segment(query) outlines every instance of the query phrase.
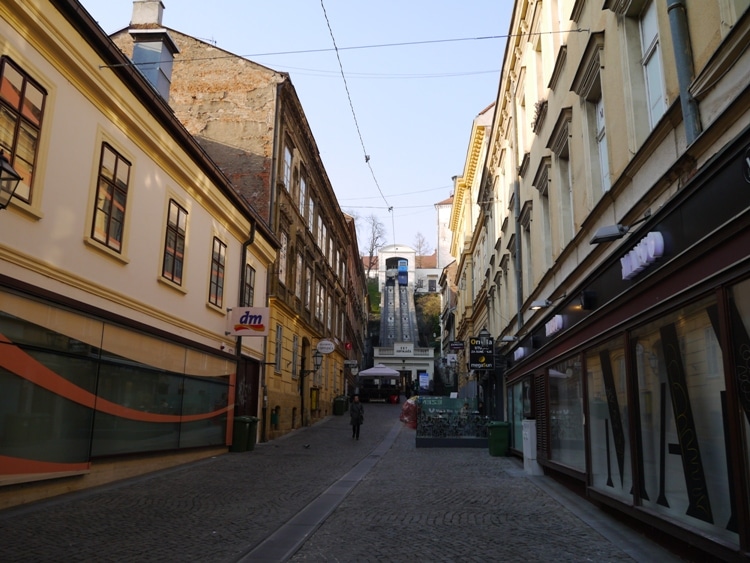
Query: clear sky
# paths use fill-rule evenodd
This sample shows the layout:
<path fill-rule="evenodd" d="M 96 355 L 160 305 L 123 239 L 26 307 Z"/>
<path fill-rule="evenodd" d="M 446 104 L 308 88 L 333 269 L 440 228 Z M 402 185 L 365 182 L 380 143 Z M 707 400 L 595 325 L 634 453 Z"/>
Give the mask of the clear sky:
<path fill-rule="evenodd" d="M 434 204 L 452 195 L 452 176 L 462 175 L 473 119 L 496 99 L 513 0 L 307 0 L 164 0 L 163 25 L 206 41 L 228 51 L 290 75 L 310 125 L 328 175 L 343 210 L 363 218 L 375 214 L 386 227 L 386 244 L 413 245 L 417 233 L 421 233 L 434 251 L 437 240 L 437 218 Z M 131 0 L 80 0 L 108 35 L 129 25 L 132 13 Z"/>

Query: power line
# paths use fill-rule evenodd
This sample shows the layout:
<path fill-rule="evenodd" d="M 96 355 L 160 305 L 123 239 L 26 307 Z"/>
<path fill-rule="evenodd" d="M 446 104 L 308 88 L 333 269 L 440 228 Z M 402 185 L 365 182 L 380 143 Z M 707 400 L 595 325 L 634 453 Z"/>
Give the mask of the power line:
<path fill-rule="evenodd" d="M 146 63 L 136 63 L 130 62 L 111 65 L 100 65 L 100 68 L 113 68 L 125 66 L 136 66 L 146 64 L 157 64 L 163 62 L 172 62 L 177 63 L 240 57 L 245 58 L 299 54 L 311 54 L 335 51 L 338 57 L 339 51 L 400 47 L 456 42 L 479 41 L 538 35 L 565 33 L 573 33 L 590 32 L 586 29 L 576 28 L 577 29 L 543 32 L 531 32 L 520 34 L 510 34 L 475 37 L 457 38 L 416 41 L 364 45 L 344 47 L 337 47 L 334 40 L 334 48 L 303 49 L 299 50 L 258 53 L 242 55 L 230 54 L 191 58 L 177 58 L 172 61 L 150 61 Z M 205 40 L 205 42 L 215 44 L 215 40 Z M 324 14 L 326 8 L 323 6 Z M 331 31 L 329 22 L 329 32 Z"/>
<path fill-rule="evenodd" d="M 321 0 L 321 6 L 336 54 L 341 74 L 355 126 L 362 148 L 365 162 L 369 169 L 374 182 L 384 202 L 388 207 L 388 211 L 392 213 L 393 208 L 388 202 L 382 191 L 370 162 L 370 156 L 367 152 L 349 89 L 346 77 L 329 19 L 324 5 L 324 1 Z M 394 238 L 395 236 L 395 223 L 393 224 Z"/>

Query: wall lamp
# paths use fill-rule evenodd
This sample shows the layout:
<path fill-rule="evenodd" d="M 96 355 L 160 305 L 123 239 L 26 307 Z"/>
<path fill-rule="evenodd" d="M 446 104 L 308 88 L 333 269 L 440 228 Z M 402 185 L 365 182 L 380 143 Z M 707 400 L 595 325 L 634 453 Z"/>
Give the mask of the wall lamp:
<path fill-rule="evenodd" d="M 17 188 L 22 178 L 11 165 L 4 153 L 4 151 L 0 150 L 0 209 L 3 209 L 7 207 Z"/>
<path fill-rule="evenodd" d="M 486 328 L 482 328 L 479 333 L 478 336 L 479 341 L 482 348 L 487 348 L 490 344 L 491 334 Z"/>
<path fill-rule="evenodd" d="M 651 217 L 651 210 L 647 209 L 642 218 L 637 220 L 629 225 L 624 225 L 620 223 L 613 225 L 609 225 L 599 228 L 591 239 L 589 244 L 598 244 L 606 242 L 609 242 L 620 239 L 628 233 L 632 227 L 646 220 Z"/>
<path fill-rule="evenodd" d="M 322 362 L 323 354 L 318 350 L 314 350 L 316 351 L 312 354 L 313 360 L 313 369 L 307 370 L 302 370 L 302 375 L 310 373 L 316 373 L 320 369 Z"/>
<path fill-rule="evenodd" d="M 544 309 L 549 307 L 556 301 L 565 298 L 566 294 L 564 294 L 558 297 L 551 300 L 548 299 L 536 300 L 532 302 L 529 308 L 531 310 L 537 310 Z"/>

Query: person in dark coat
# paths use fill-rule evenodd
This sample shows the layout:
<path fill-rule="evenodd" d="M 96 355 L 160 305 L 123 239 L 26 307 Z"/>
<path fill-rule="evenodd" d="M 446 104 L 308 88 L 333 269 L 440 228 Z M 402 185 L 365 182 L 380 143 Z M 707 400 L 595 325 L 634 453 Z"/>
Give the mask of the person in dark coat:
<path fill-rule="evenodd" d="M 350 421 L 352 428 L 352 438 L 358 440 L 360 433 L 360 427 L 363 422 L 364 414 L 363 404 L 360 401 L 358 395 L 354 395 L 350 408 Z"/>

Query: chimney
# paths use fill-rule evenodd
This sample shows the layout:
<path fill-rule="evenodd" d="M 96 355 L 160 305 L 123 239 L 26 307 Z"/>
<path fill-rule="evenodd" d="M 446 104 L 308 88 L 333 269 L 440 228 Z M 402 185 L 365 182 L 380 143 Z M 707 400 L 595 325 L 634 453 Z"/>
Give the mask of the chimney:
<path fill-rule="evenodd" d="M 179 50 L 168 34 L 167 30 L 161 26 L 164 6 L 160 0 L 133 0 L 133 13 L 129 32 L 134 41 L 132 60 L 135 65 L 164 99 L 168 102 L 170 90 L 172 69 L 174 56 Z"/>

